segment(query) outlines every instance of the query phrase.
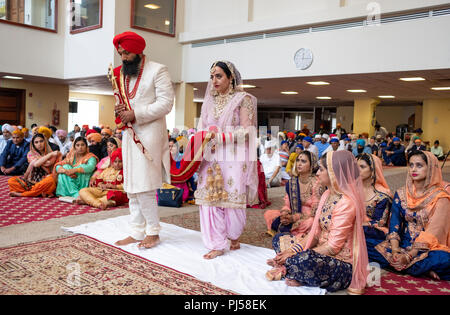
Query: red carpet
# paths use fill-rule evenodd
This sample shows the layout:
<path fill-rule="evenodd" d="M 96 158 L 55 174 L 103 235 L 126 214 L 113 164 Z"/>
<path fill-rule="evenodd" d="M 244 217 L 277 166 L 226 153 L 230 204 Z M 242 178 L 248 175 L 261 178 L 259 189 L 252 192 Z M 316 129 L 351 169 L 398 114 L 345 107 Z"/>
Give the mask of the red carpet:
<path fill-rule="evenodd" d="M 366 289 L 365 295 L 450 295 L 450 281 L 437 281 L 427 278 L 417 278 L 410 276 L 396 274 L 389 272 L 385 275 L 381 277 L 381 286 L 376 286 Z"/>
<path fill-rule="evenodd" d="M 4 227 L 14 225 L 47 220 L 69 216 L 100 212 L 102 210 L 86 206 L 75 205 L 61 202 L 56 198 L 49 199 L 39 198 L 15 198 L 9 197 L 9 190 L 7 182 L 9 177 L 4 176 L 0 176 L 0 227 Z"/>

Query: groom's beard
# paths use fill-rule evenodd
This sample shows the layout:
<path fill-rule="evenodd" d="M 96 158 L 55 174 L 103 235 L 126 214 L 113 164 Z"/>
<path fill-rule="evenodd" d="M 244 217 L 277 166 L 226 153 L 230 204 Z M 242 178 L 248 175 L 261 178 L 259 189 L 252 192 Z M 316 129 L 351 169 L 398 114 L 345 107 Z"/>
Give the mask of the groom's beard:
<path fill-rule="evenodd" d="M 128 76 L 134 76 L 138 75 L 140 69 L 141 57 L 138 55 L 136 55 L 135 59 L 132 61 L 123 61 L 123 65 L 122 70 L 123 68 L 123 73 Z"/>

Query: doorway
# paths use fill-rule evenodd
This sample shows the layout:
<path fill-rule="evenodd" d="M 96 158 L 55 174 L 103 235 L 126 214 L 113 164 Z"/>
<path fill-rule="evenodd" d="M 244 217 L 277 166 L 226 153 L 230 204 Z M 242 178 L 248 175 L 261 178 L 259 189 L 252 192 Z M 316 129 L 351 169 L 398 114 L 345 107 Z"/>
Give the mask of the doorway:
<path fill-rule="evenodd" d="M 88 125 L 92 129 L 93 126 L 99 126 L 99 101 L 93 100 L 74 99 L 70 99 L 70 107 L 68 123 L 68 131 L 71 132 L 76 124 L 81 127 L 80 128 L 84 125 Z"/>
<path fill-rule="evenodd" d="M 26 95 L 26 90 L 16 89 L 0 88 L 0 124 L 4 124 L 7 123 L 11 125 L 17 125 L 25 126 L 25 117 Z"/>

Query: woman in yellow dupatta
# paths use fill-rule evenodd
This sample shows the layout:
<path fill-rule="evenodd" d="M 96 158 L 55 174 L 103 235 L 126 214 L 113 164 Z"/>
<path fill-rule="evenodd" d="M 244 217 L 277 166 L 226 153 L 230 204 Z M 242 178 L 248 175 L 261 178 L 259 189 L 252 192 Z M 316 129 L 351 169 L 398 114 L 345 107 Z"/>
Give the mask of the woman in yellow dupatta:
<path fill-rule="evenodd" d="M 440 167 L 437 158 L 429 152 L 415 151 L 409 157 L 409 168 L 406 185 L 395 193 L 389 232 L 386 240 L 375 248 L 380 254 L 377 260 L 383 267 L 392 267 L 397 270 L 415 276 L 427 275 L 435 279 L 450 280 L 450 195 L 445 190 Z"/>
<path fill-rule="evenodd" d="M 75 140 L 71 150 L 63 161 L 55 165 L 54 173 L 57 177 L 58 181 L 56 192 L 56 196 L 66 196 L 76 198 L 78 198 L 80 190 L 89 186 L 90 179 L 96 168 L 99 159 L 93 154 L 89 152 L 87 141 L 84 138 L 80 137 Z"/>

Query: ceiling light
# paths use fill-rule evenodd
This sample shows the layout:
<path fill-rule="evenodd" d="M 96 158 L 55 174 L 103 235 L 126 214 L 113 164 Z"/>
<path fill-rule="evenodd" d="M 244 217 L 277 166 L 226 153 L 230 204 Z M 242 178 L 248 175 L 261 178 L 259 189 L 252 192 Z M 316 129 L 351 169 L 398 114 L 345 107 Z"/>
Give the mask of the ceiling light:
<path fill-rule="evenodd" d="M 432 90 L 439 91 L 445 91 L 450 90 L 450 87 L 433 87 Z"/>
<path fill-rule="evenodd" d="M 172 23 L 168 20 L 165 20 L 165 25 L 168 26 Z"/>
<path fill-rule="evenodd" d="M 284 91 L 282 92 L 281 93 L 281 94 L 286 95 L 296 95 L 300 93 L 293 91 Z"/>
<path fill-rule="evenodd" d="M 148 4 L 143 7 L 145 7 L 149 9 L 155 10 L 160 8 L 160 6 L 155 4 Z"/>
<path fill-rule="evenodd" d="M 256 86 L 252 85 L 245 84 L 240 86 L 243 88 L 246 89 L 256 88 Z"/>
<path fill-rule="evenodd" d="M 12 76 L 3 76 L 4 79 L 20 80 L 24 79 L 22 77 Z"/>
<path fill-rule="evenodd" d="M 382 96 L 378 96 L 379 98 L 386 99 L 393 99 L 396 97 L 394 96 L 389 95 L 386 95 Z"/>
<path fill-rule="evenodd" d="M 347 90 L 347 92 L 354 93 L 365 93 L 368 91 L 361 89 L 354 89 L 352 90 Z"/>
<path fill-rule="evenodd" d="M 316 99 L 323 100 L 330 100 L 333 98 L 326 96 L 322 96 L 324 97 L 316 97 Z"/>
<path fill-rule="evenodd" d="M 198 91 L 198 88 L 193 88 L 194 91 Z"/>
<path fill-rule="evenodd" d="M 426 79 L 421 77 L 409 77 L 405 78 L 400 78 L 400 80 L 408 82 L 423 81 L 427 80 Z"/>
<path fill-rule="evenodd" d="M 325 85 L 330 85 L 330 83 L 329 82 L 321 81 L 310 81 L 312 82 L 307 82 L 307 84 L 312 85 L 318 86 Z"/>

